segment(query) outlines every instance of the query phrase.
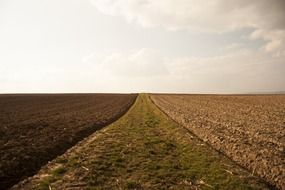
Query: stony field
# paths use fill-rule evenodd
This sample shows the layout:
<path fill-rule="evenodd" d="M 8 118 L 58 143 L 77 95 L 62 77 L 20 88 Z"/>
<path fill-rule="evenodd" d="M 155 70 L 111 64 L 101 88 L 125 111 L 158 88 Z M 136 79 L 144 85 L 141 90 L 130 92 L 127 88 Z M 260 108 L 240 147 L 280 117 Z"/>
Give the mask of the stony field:
<path fill-rule="evenodd" d="M 273 185 L 281 189 L 285 189 L 285 95 L 180 95 L 152 94 L 152 99 L 156 105 L 174 120 L 190 130 L 201 139 L 236 162 L 249 170 L 253 173 L 265 179 Z"/>

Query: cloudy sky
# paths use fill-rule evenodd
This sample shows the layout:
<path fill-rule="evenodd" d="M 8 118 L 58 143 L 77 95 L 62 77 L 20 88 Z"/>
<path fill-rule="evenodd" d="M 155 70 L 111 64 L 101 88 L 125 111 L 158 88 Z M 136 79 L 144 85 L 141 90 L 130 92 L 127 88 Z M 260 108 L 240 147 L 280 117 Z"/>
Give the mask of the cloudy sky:
<path fill-rule="evenodd" d="M 0 0 L 0 93 L 59 92 L 170 92 L 193 93 L 235 93 L 285 91 L 285 0 L 213 0 L 209 1 L 193 0 L 40 0 Z"/>

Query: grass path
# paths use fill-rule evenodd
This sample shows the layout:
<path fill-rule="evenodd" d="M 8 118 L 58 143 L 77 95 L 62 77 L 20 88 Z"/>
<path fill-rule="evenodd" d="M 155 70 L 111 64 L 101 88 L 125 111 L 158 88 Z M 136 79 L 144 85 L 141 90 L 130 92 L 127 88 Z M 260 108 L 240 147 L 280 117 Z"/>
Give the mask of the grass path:
<path fill-rule="evenodd" d="M 266 185 L 213 150 L 191 135 L 186 130 L 175 123 L 159 110 L 150 100 L 147 94 L 140 94 L 133 106 L 122 118 L 105 128 L 95 133 L 47 165 L 35 176 L 13 187 L 18 190 L 22 188 L 31 189 L 180 189 L 267 189 Z"/>

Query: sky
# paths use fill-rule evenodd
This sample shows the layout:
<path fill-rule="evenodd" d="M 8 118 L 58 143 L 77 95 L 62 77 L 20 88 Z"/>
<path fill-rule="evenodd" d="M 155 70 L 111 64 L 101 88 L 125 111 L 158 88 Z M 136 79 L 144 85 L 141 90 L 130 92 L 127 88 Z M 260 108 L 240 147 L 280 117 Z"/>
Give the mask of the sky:
<path fill-rule="evenodd" d="M 213 0 L 209 1 L 193 0 L 40 0 L 0 0 L 0 93 L 73 93 L 95 92 L 123 93 L 146 92 L 181 93 L 231 93 L 272 92 L 285 91 L 285 0 Z"/>

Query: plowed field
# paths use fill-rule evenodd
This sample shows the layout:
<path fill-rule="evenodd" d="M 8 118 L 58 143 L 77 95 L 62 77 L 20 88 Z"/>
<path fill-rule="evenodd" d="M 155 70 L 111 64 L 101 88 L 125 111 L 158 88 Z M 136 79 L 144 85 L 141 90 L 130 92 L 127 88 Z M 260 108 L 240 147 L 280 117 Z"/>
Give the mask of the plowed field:
<path fill-rule="evenodd" d="M 58 155 L 61 154 L 80 140 L 117 119 L 125 113 L 135 101 L 137 95 L 133 94 L 126 95 L 120 94 L 58 94 L 56 95 L 0 95 L 0 185 L 0 189 L 5 189 L 12 185 L 21 179 L 34 173 L 44 164 Z"/>
<path fill-rule="evenodd" d="M 152 99 L 155 103 L 158 106 L 173 119 L 189 129 L 201 139 L 209 144 L 216 149 L 225 154 L 235 161 L 248 169 L 253 173 L 267 180 L 267 181 L 281 189 L 285 189 L 285 95 L 232 95 L 228 96 L 212 95 L 156 95 L 152 94 Z"/>

